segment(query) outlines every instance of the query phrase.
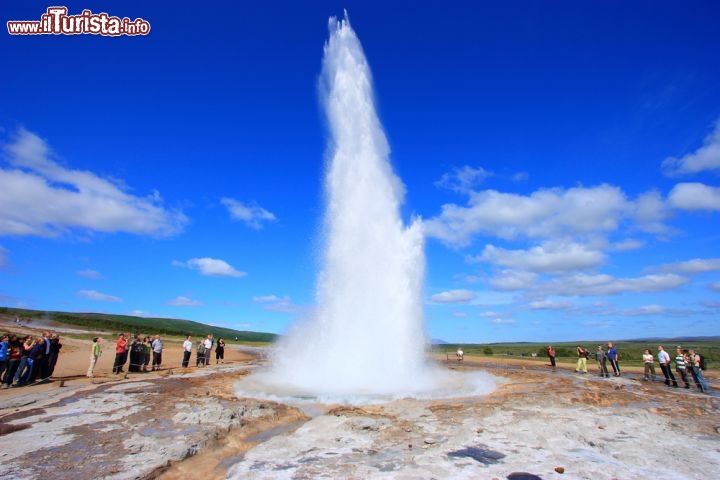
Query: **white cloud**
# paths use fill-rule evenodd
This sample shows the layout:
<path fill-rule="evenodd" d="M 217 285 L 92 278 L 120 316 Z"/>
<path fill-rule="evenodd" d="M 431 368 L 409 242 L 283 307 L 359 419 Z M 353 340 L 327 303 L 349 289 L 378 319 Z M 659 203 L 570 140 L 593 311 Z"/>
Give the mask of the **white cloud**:
<path fill-rule="evenodd" d="M 13 143 L 3 145 L 10 168 L 0 168 L 0 235 L 25 235 L 52 236 L 75 229 L 102 232 L 124 232 L 141 235 L 166 236 L 179 233 L 187 222 L 186 217 L 180 212 L 165 209 L 157 192 L 147 197 L 138 197 L 124 192 L 118 185 L 91 172 L 65 168 L 53 160 L 54 155 L 46 142 L 33 133 L 21 128 Z"/>
<path fill-rule="evenodd" d="M 90 299 L 98 301 L 117 302 L 123 302 L 122 298 L 115 296 L 109 295 L 92 290 L 82 290 L 77 292 L 78 295 L 83 296 Z"/>
<path fill-rule="evenodd" d="M 566 242 L 545 242 L 544 244 L 525 250 L 508 250 L 490 245 L 486 245 L 481 255 L 471 258 L 470 261 L 485 262 L 507 268 L 540 273 L 558 273 L 581 269 L 596 268 L 606 259 L 601 252 L 576 243 Z"/>
<path fill-rule="evenodd" d="M 467 207 L 450 204 L 443 205 L 441 214 L 424 222 L 426 234 L 454 246 L 464 246 L 470 243 L 473 237 L 480 234 L 491 235 L 506 239 L 521 237 L 536 238 L 611 232 L 617 230 L 622 220 L 633 213 L 633 205 L 618 187 L 601 185 L 591 188 L 579 187 L 568 189 L 541 189 L 528 196 L 498 192 L 494 190 L 471 192 Z"/>
<path fill-rule="evenodd" d="M 102 274 L 101 273 L 91 269 L 84 269 L 86 270 L 76 271 L 77 275 L 81 276 L 81 277 L 97 279 L 102 278 Z"/>
<path fill-rule="evenodd" d="M 613 251 L 630 251 L 639 249 L 645 246 L 645 242 L 640 240 L 630 239 L 619 241 L 619 242 L 612 243 L 608 246 L 608 250 Z"/>
<path fill-rule="evenodd" d="M 201 258 L 194 258 L 185 262 L 177 261 L 172 262 L 173 266 L 185 267 L 199 271 L 202 275 L 211 276 L 240 277 L 246 276 L 246 273 L 239 271 L 223 260 L 205 257 Z"/>
<path fill-rule="evenodd" d="M 491 320 L 491 323 L 499 325 L 511 325 L 516 323 L 516 321 L 512 319 L 495 318 Z"/>
<path fill-rule="evenodd" d="M 641 316 L 666 315 L 674 312 L 667 310 L 664 306 L 658 305 L 647 305 L 634 308 L 614 309 L 601 310 L 593 312 L 594 315 L 632 316 Z"/>
<path fill-rule="evenodd" d="M 703 210 L 720 211 L 720 188 L 710 186 L 700 183 L 679 183 L 673 187 L 668 197 L 668 204 L 672 207 L 685 210 Z"/>
<path fill-rule="evenodd" d="M 529 305 L 531 309 L 538 310 L 566 310 L 571 309 L 575 306 L 572 302 L 566 301 L 559 301 L 549 300 L 545 299 L 547 300 L 531 301 Z"/>
<path fill-rule="evenodd" d="M 711 283 L 709 286 L 710 289 L 716 292 L 720 292 L 720 282 L 714 282 L 715 283 Z"/>
<path fill-rule="evenodd" d="M 460 318 L 464 318 L 468 315 L 464 312 L 455 311 L 451 313 L 453 317 Z"/>
<path fill-rule="evenodd" d="M 694 152 L 683 156 L 679 159 L 675 157 L 669 157 L 664 160 L 662 164 L 663 172 L 668 176 L 675 176 L 691 174 L 695 174 L 700 172 L 713 170 L 720 171 L 720 121 L 718 121 L 715 126 L 714 130 L 704 139 L 703 145 Z"/>
<path fill-rule="evenodd" d="M 491 311 L 488 311 L 479 313 L 480 318 L 481 317 L 488 318 L 496 318 L 500 316 L 500 314 L 496 312 Z"/>
<path fill-rule="evenodd" d="M 647 275 L 635 278 L 616 278 L 607 274 L 589 275 L 580 273 L 570 276 L 563 277 L 546 282 L 536 288 L 537 292 L 545 295 L 568 296 L 592 296 L 615 295 L 626 293 L 653 292 L 667 291 L 688 283 L 689 280 L 685 277 L 674 274 Z"/>
<path fill-rule="evenodd" d="M 172 306 L 187 307 L 198 306 L 202 305 L 202 302 L 183 296 L 179 296 L 171 300 L 167 303 Z"/>
<path fill-rule="evenodd" d="M 471 167 L 466 165 L 460 168 L 456 168 L 450 173 L 445 173 L 439 181 L 435 182 L 435 186 L 455 191 L 459 193 L 468 193 L 472 191 L 476 185 L 480 184 L 487 178 L 494 174 L 480 167 Z"/>
<path fill-rule="evenodd" d="M 264 309 L 268 311 L 287 313 L 296 313 L 302 310 L 302 308 L 294 304 L 288 296 L 281 297 L 274 295 L 266 295 L 264 296 L 259 296 L 253 297 L 253 302 L 262 304 Z"/>
<path fill-rule="evenodd" d="M 137 310 L 133 310 L 127 314 L 131 316 L 144 317 L 151 317 L 152 315 L 148 312 L 141 310 L 139 310 L 135 309 Z"/>
<path fill-rule="evenodd" d="M 237 200 L 230 198 L 222 198 L 221 202 L 229 211 L 231 218 L 242 221 L 251 228 L 256 229 L 261 229 L 264 222 L 272 222 L 277 220 L 274 214 L 263 208 L 258 205 L 247 205 Z"/>
<path fill-rule="evenodd" d="M 442 303 L 467 303 L 471 301 L 476 298 L 476 294 L 468 290 L 461 290 L 455 290 L 445 291 L 431 296 L 431 300 L 435 302 Z"/>
<path fill-rule="evenodd" d="M 6 266 L 8 264 L 8 260 L 7 256 L 8 250 L 0 245 L 0 267 Z"/>
<path fill-rule="evenodd" d="M 686 261 L 664 264 L 651 269 L 664 272 L 672 272 L 686 274 L 695 274 L 716 271 L 720 271 L 720 258 L 706 259 L 698 259 L 700 258 Z"/>
<path fill-rule="evenodd" d="M 538 275 L 534 273 L 511 270 L 501 270 L 497 275 L 493 277 L 490 281 L 491 286 L 497 290 L 504 291 L 512 291 L 532 288 L 536 283 L 538 279 Z"/>

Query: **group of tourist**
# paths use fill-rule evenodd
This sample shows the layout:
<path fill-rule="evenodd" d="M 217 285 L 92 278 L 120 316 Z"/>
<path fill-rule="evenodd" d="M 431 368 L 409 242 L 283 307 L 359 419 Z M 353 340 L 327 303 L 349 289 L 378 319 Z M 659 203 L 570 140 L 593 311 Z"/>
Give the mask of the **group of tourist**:
<path fill-rule="evenodd" d="M 219 338 L 216 346 L 212 334 L 210 334 L 204 339 L 198 340 L 196 347 L 196 367 L 206 366 L 210 364 L 213 348 L 215 348 L 215 352 L 216 364 L 224 363 L 224 359 L 225 341 L 221 338 Z M 188 367 L 191 358 L 193 345 L 192 336 L 188 335 L 183 344 L 183 359 L 181 364 L 184 368 Z"/>
<path fill-rule="evenodd" d="M 12 386 L 22 386 L 35 383 L 48 381 L 54 371 L 62 345 L 59 336 L 46 331 L 40 336 L 36 337 L 29 335 L 21 338 L 13 334 L 7 334 L 0 336 L 0 379 L 2 383 L 2 388 L 8 388 Z"/>
<path fill-rule="evenodd" d="M 126 363 L 128 372 L 145 372 L 159 370 L 162 360 L 163 344 L 160 335 L 142 337 L 139 333 L 133 336 L 125 333 L 120 333 L 115 343 L 115 357 L 112 370 L 114 374 L 124 373 Z M 99 337 L 94 337 L 91 349 L 90 364 L 87 372 L 87 376 L 92 378 L 94 375 L 94 370 L 96 363 L 102 352 Z"/>
<path fill-rule="evenodd" d="M 699 392 L 706 393 L 710 390 L 702 372 L 706 368 L 703 356 L 696 349 L 684 349 L 677 345 L 675 357 L 672 359 L 662 346 L 658 346 L 657 360 L 664 378 L 664 382 L 668 386 L 678 387 L 678 381 L 673 373 L 672 362 L 675 366 L 674 370 L 678 374 L 686 389 L 691 389 L 690 376 Z M 606 351 L 602 344 L 597 347 L 594 357 L 598 365 L 598 372 L 601 377 L 609 377 L 608 362 L 615 376 L 621 376 L 618 351 L 613 342 L 608 342 Z M 656 381 L 655 358 L 650 349 L 646 349 L 642 357 L 644 368 L 644 375 L 643 380 Z M 579 373 L 587 373 L 587 362 L 591 352 L 579 344 L 576 349 L 578 359 L 575 371 Z M 547 351 L 551 361 L 551 365 L 555 370 L 555 352 L 550 345 Z"/>

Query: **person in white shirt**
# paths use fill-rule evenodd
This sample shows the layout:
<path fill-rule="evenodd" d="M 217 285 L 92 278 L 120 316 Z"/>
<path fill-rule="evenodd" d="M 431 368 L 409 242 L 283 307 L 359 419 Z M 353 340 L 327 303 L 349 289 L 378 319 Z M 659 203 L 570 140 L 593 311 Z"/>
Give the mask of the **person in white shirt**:
<path fill-rule="evenodd" d="M 205 365 L 209 364 L 210 357 L 210 353 L 213 345 L 213 335 L 211 334 L 210 333 L 204 341 L 205 351 Z"/>
<path fill-rule="evenodd" d="M 152 371 L 159 370 L 161 364 L 163 347 L 162 343 L 160 339 L 160 335 L 155 335 L 155 339 L 153 340 L 151 345 L 152 351 Z"/>
<path fill-rule="evenodd" d="M 651 349 L 646 349 L 642 357 L 644 365 L 644 380 L 650 380 L 654 381 L 656 376 L 655 372 L 654 363 L 654 358 L 650 350 Z"/>
<path fill-rule="evenodd" d="M 188 367 L 192 349 L 192 342 L 191 340 L 192 338 L 189 334 L 186 339 L 183 343 L 183 354 L 182 367 L 184 368 Z"/>
<path fill-rule="evenodd" d="M 456 353 L 456 354 L 458 361 L 462 361 L 464 356 L 464 353 L 461 347 L 459 347 Z"/>
<path fill-rule="evenodd" d="M 668 353 L 664 350 L 663 346 L 658 346 L 658 361 L 662 372 L 665 378 L 665 384 L 669 387 L 672 380 L 673 387 L 678 387 L 678 384 L 672 372 L 670 365 L 670 357 Z"/>

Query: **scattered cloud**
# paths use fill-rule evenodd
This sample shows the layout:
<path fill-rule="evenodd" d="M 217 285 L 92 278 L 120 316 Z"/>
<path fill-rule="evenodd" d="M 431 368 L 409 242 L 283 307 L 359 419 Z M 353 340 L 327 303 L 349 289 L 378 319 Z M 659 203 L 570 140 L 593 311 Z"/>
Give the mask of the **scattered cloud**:
<path fill-rule="evenodd" d="M 274 214 L 256 204 L 247 204 L 231 198 L 221 198 L 221 202 L 228 210 L 232 219 L 241 221 L 251 228 L 258 230 L 262 228 L 264 223 L 277 221 Z"/>
<path fill-rule="evenodd" d="M 609 309 L 597 310 L 592 313 L 595 315 L 605 315 L 628 316 L 638 316 L 661 315 L 670 313 L 664 306 L 658 305 L 647 305 L 633 308 L 615 309 Z"/>
<path fill-rule="evenodd" d="M 440 180 L 435 182 L 435 186 L 451 190 L 460 193 L 468 193 L 472 191 L 476 185 L 480 184 L 487 178 L 494 174 L 480 167 L 471 167 L 466 165 L 459 168 L 455 168 L 452 172 L 443 174 Z"/>
<path fill-rule="evenodd" d="M 529 308 L 536 310 L 568 310 L 574 308 L 575 305 L 571 302 L 567 301 L 563 301 L 549 300 L 543 300 L 533 301 L 529 303 Z"/>
<path fill-rule="evenodd" d="M 610 251 L 628 251 L 637 250 L 645 246 L 645 242 L 640 240 L 630 239 L 625 240 L 609 244 L 607 249 Z"/>
<path fill-rule="evenodd" d="M 132 311 L 128 313 L 128 315 L 133 316 L 146 318 L 152 316 L 150 313 L 142 310 L 132 310 Z"/>
<path fill-rule="evenodd" d="M 464 318 L 468 315 L 464 312 L 455 311 L 451 313 L 453 317 L 460 318 Z"/>
<path fill-rule="evenodd" d="M 0 267 L 5 267 L 8 263 L 8 258 L 7 253 L 8 255 L 8 250 L 0 245 Z"/>
<path fill-rule="evenodd" d="M 599 251 L 580 244 L 569 242 L 555 242 L 549 241 L 541 245 L 525 250 L 508 250 L 490 245 L 486 245 L 481 255 L 469 258 L 471 262 L 484 262 L 503 267 L 532 272 L 557 273 L 598 267 L 605 260 L 605 256 Z"/>
<path fill-rule="evenodd" d="M 514 319 L 495 318 L 491 320 L 491 323 L 498 325 L 512 325 L 517 323 Z"/>
<path fill-rule="evenodd" d="M 179 261 L 172 261 L 173 266 L 189 268 L 199 271 L 203 275 L 209 276 L 232 277 L 242 277 L 247 276 L 245 272 L 239 271 L 223 260 L 205 257 L 201 258 L 194 258 L 185 262 Z"/>
<path fill-rule="evenodd" d="M 676 288 L 689 282 L 686 277 L 674 274 L 658 274 L 632 278 L 616 278 L 610 275 L 604 274 L 591 275 L 580 273 L 551 280 L 540 285 L 535 288 L 536 292 L 547 295 L 562 296 L 596 296 L 615 295 L 627 293 L 660 292 Z"/>
<path fill-rule="evenodd" d="M 491 286 L 497 290 L 504 291 L 513 291 L 533 288 L 538 280 L 538 275 L 534 273 L 507 269 L 501 271 L 491 278 L 490 281 Z"/>
<path fill-rule="evenodd" d="M 495 312 L 491 311 L 485 311 L 487 312 L 482 312 L 478 315 L 481 317 L 488 318 L 496 318 L 500 316 L 500 313 Z"/>
<path fill-rule="evenodd" d="M 167 302 L 168 305 L 181 307 L 191 307 L 198 306 L 202 305 L 202 302 L 183 296 L 179 296 Z"/>
<path fill-rule="evenodd" d="M 683 210 L 701 210 L 720 211 L 720 187 L 714 187 L 699 183 L 677 183 L 668 195 L 668 204 L 672 207 Z"/>
<path fill-rule="evenodd" d="M 431 296 L 431 300 L 435 302 L 442 303 L 467 303 L 471 301 L 476 298 L 476 294 L 472 291 L 459 289 L 461 290 L 455 290 L 445 291 Z"/>
<path fill-rule="evenodd" d="M 519 172 L 512 175 L 511 180 L 516 183 L 526 182 L 529 178 L 529 174 L 526 172 Z"/>
<path fill-rule="evenodd" d="M 618 187 L 604 184 L 593 188 L 580 187 L 568 189 L 540 189 L 527 196 L 488 190 L 470 193 L 468 203 L 465 207 L 454 204 L 443 205 L 441 214 L 424 222 L 425 231 L 427 235 L 438 239 L 451 246 L 460 247 L 467 246 L 476 235 L 488 235 L 506 239 L 514 239 L 519 237 L 536 238 L 560 238 L 570 235 L 583 235 L 616 231 L 624 218 L 634 211 L 633 205 Z"/>
<path fill-rule="evenodd" d="M 78 295 L 88 298 L 92 300 L 100 301 L 113 302 L 121 302 L 124 300 L 119 297 L 105 294 L 94 290 L 82 290 L 77 292 Z"/>
<path fill-rule="evenodd" d="M 696 274 L 715 271 L 720 271 L 720 258 L 702 259 L 697 258 L 691 260 L 664 264 L 649 270 L 685 274 Z"/>
<path fill-rule="evenodd" d="M 274 312 L 291 313 L 296 313 L 302 310 L 302 308 L 294 304 L 289 296 L 280 297 L 273 295 L 267 295 L 265 296 L 257 296 L 252 298 L 253 302 L 261 304 L 265 310 Z"/>
<path fill-rule="evenodd" d="M 35 134 L 21 128 L 16 134 L 13 142 L 2 146 L 10 168 L 0 168 L 0 235 L 20 235 L 53 236 L 76 230 L 112 233 L 119 232 L 160 237 L 172 235 L 182 231 L 188 219 L 181 212 L 169 210 L 163 207 L 161 198 L 157 192 L 143 198 L 124 192 L 118 182 L 103 178 L 89 171 L 75 170 L 60 165 L 46 142 Z"/>
<path fill-rule="evenodd" d="M 84 269 L 86 270 L 76 271 L 77 275 L 82 277 L 94 279 L 99 279 L 103 277 L 101 273 L 97 271 L 90 269 Z"/>
<path fill-rule="evenodd" d="M 720 282 L 714 282 L 715 283 L 711 283 L 709 286 L 710 289 L 716 292 L 720 292 Z"/>
<path fill-rule="evenodd" d="M 703 145 L 693 152 L 685 155 L 679 158 L 673 157 L 669 157 L 664 160 L 662 164 L 662 168 L 665 175 L 672 177 L 684 175 L 695 174 L 705 171 L 720 171 L 720 119 L 715 124 L 714 130 L 704 139 Z"/>

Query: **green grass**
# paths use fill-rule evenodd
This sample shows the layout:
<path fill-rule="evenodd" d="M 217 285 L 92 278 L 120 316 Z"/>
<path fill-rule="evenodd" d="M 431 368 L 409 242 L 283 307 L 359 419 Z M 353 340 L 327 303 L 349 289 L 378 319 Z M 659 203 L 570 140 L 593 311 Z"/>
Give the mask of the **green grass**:
<path fill-rule="evenodd" d="M 232 342 L 258 344 L 266 344 L 275 341 L 277 335 L 270 333 L 244 331 L 208 325 L 193 321 L 178 319 L 137 317 L 133 316 L 92 313 L 78 313 L 43 311 L 0 307 L 0 314 L 12 318 L 17 317 L 42 321 L 51 321 L 71 326 L 82 327 L 92 330 L 101 330 L 116 333 L 122 332 L 148 334 L 160 334 L 166 336 L 183 336 L 203 337 L 211 333 L 216 338 L 222 338 Z"/>
<path fill-rule="evenodd" d="M 618 350 L 621 362 L 626 365 L 637 366 L 642 366 L 642 355 L 645 349 L 649 349 L 657 359 L 657 345 L 663 345 L 670 355 L 674 357 L 676 345 L 680 345 L 684 348 L 697 350 L 705 357 L 708 368 L 717 367 L 720 362 L 720 338 L 712 337 L 707 339 L 662 339 L 621 341 L 613 342 Z M 455 353 L 460 346 L 466 355 L 479 356 L 509 356 L 526 358 L 544 362 L 548 361 L 546 353 L 547 343 L 537 343 L 521 342 L 519 343 L 464 344 L 439 344 L 433 345 L 431 351 L 438 354 Z M 607 341 L 585 341 L 581 342 L 564 342 L 552 343 L 557 355 L 558 362 L 566 363 L 577 361 L 576 346 L 581 345 L 590 351 L 590 361 L 594 361 L 594 353 L 598 345 L 602 345 L 606 348 Z M 538 355 L 533 358 L 532 354 Z"/>

